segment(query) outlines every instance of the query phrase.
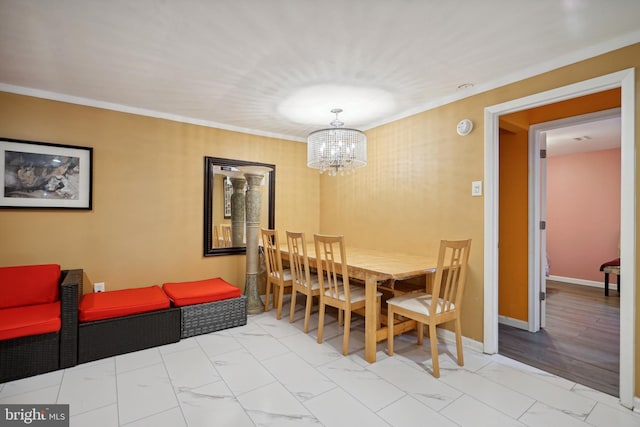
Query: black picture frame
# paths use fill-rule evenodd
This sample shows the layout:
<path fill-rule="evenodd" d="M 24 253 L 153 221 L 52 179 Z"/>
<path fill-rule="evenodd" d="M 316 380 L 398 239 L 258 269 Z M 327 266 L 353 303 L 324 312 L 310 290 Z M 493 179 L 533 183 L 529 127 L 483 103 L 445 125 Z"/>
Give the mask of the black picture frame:
<path fill-rule="evenodd" d="M 92 210 L 92 174 L 93 148 L 53 143 L 6 138 L 0 138 L 0 208 L 45 209 L 69 209 Z"/>

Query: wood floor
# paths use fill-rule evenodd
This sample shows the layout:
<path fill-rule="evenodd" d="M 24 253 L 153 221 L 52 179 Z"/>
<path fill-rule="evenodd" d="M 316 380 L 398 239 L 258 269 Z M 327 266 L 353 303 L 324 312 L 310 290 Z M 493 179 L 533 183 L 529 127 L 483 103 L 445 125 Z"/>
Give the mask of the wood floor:
<path fill-rule="evenodd" d="M 605 297 L 602 289 L 547 280 L 547 327 L 535 333 L 499 324 L 499 353 L 508 357 L 614 396 L 619 396 L 619 326 L 620 322 L 619 295 L 615 286 L 610 287 L 609 297 Z"/>

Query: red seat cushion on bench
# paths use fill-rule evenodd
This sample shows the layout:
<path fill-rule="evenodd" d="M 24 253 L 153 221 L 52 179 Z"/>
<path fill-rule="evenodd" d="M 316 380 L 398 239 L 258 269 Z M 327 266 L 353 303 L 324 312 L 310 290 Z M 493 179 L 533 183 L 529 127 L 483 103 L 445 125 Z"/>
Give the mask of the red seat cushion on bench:
<path fill-rule="evenodd" d="M 142 288 L 135 288 L 120 290 L 97 293 L 92 293 L 84 295 L 79 306 L 79 321 L 84 322 L 119 317 L 135 314 L 163 309 L 170 307 L 170 301 L 166 295 L 158 285 Z"/>
<path fill-rule="evenodd" d="M 60 308 L 60 301 L 52 303 L 9 308 L 0 310 L 0 340 L 6 340 L 26 336 L 37 335 L 59 331 L 61 327 Z"/>
<path fill-rule="evenodd" d="M 204 280 L 187 282 L 171 283 L 167 283 L 163 284 L 163 289 L 168 296 L 173 300 L 175 306 L 179 307 L 184 306 L 204 303 L 233 298 L 241 297 L 241 289 L 228 283 L 221 278 L 213 278 Z"/>

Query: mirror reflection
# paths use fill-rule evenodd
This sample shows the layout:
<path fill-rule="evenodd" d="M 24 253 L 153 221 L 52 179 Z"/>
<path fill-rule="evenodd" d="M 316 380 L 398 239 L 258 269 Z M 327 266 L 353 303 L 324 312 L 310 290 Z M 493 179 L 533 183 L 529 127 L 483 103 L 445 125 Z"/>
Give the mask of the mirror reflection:
<path fill-rule="evenodd" d="M 254 166 L 270 168 L 271 172 L 266 172 L 260 188 L 261 199 L 260 228 L 274 228 L 275 165 L 263 163 L 213 157 L 205 157 L 204 214 L 204 256 L 239 254 L 246 254 L 245 194 L 247 185 L 242 168 L 249 166 Z"/>

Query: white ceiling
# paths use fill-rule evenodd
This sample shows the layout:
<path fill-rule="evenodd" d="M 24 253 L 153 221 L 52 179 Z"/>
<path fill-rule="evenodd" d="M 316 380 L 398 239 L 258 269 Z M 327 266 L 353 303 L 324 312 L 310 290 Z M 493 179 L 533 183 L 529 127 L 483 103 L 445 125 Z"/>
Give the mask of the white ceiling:
<path fill-rule="evenodd" d="M 619 148 L 621 147 L 621 118 L 619 117 L 609 118 L 577 124 L 571 125 L 546 132 L 547 153 L 549 157 L 570 154 Z"/>
<path fill-rule="evenodd" d="M 344 108 L 341 118 L 347 127 L 366 129 L 464 97 L 640 41 L 640 0 L 485 0 L 323 0 L 27 0 L 0 0 L 0 90 L 49 98 L 302 141 L 310 131 L 326 126 L 334 117 L 329 111 L 334 107 Z M 469 83 L 475 86 L 462 90 L 458 86 Z"/>

